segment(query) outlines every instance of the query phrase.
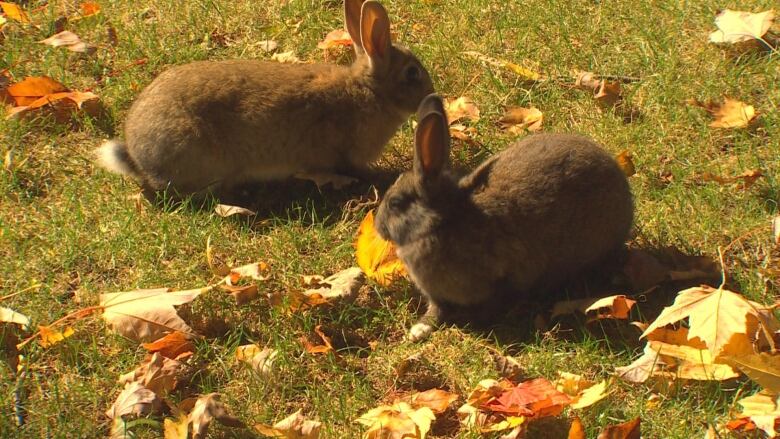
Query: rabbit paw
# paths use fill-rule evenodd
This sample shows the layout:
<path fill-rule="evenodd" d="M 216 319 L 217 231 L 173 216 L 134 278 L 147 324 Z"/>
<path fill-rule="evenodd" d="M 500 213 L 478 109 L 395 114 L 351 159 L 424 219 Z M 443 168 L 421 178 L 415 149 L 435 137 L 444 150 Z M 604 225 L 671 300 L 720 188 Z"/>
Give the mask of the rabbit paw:
<path fill-rule="evenodd" d="M 413 325 L 410 329 L 406 336 L 406 340 L 413 342 L 419 342 L 424 340 L 428 338 L 435 330 L 435 326 L 428 323 L 422 322 L 418 322 Z"/>

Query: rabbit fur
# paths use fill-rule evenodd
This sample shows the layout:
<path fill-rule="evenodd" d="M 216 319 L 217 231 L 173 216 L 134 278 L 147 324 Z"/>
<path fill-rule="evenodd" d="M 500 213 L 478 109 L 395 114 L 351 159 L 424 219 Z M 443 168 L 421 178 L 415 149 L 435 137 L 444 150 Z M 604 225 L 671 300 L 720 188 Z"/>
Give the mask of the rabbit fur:
<path fill-rule="evenodd" d="M 447 318 L 445 310 L 452 305 L 469 308 L 482 306 L 503 297 L 508 291 L 517 297 L 560 286 L 565 280 L 598 262 L 622 246 L 629 233 L 633 217 L 633 203 L 627 179 L 612 157 L 594 142 L 582 136 L 569 134 L 541 134 L 528 136 L 487 160 L 471 173 L 461 178 L 454 177 L 449 167 L 449 136 L 444 108 L 439 96 L 431 95 L 424 100 L 418 111 L 413 171 L 402 174 L 386 194 L 377 211 L 375 226 L 380 236 L 395 243 L 399 257 L 407 267 L 410 277 L 427 299 L 429 307 L 425 317 L 411 329 L 408 337 L 413 340 L 425 338 L 439 320 Z"/>
<path fill-rule="evenodd" d="M 165 190 L 174 197 L 209 192 L 220 196 L 247 182 L 283 179 L 301 173 L 362 173 L 380 156 L 384 146 L 433 87 L 429 74 L 410 50 L 391 44 L 389 19 L 384 8 L 377 1 L 345 0 L 345 20 L 356 50 L 356 61 L 350 66 L 327 64 L 287 64 L 255 60 L 201 61 L 175 67 L 160 74 L 139 96 L 130 109 L 125 124 L 125 141 L 110 140 L 98 149 L 98 162 L 106 169 L 133 177 L 148 194 Z"/>

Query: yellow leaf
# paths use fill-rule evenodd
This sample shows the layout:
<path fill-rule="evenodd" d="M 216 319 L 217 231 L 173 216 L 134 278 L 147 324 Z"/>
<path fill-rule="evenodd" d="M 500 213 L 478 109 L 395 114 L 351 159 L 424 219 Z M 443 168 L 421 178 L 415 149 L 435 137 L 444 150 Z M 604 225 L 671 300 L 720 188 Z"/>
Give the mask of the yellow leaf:
<path fill-rule="evenodd" d="M 780 354 L 762 353 L 754 353 L 749 355 L 733 356 L 725 356 L 723 360 L 736 367 L 744 373 L 752 380 L 768 390 L 780 394 Z"/>
<path fill-rule="evenodd" d="M 411 401 L 412 406 L 416 408 L 427 407 L 437 414 L 443 413 L 458 397 L 458 395 L 439 389 L 434 388 L 426 391 L 417 393 L 412 396 Z"/>
<path fill-rule="evenodd" d="M 753 106 L 734 99 L 725 98 L 722 104 L 714 102 L 703 102 L 693 99 L 686 101 L 690 104 L 704 109 L 711 114 L 714 120 L 710 123 L 710 127 L 717 128 L 745 128 L 755 119 L 758 114 Z"/>
<path fill-rule="evenodd" d="M 521 107 L 509 107 L 499 121 L 502 129 L 514 134 L 520 134 L 527 130 L 529 132 L 533 132 L 541 130 L 543 119 L 543 115 L 541 111 L 534 107 L 527 108 Z"/>
<path fill-rule="evenodd" d="M 289 63 L 294 64 L 301 63 L 301 60 L 295 55 L 294 51 L 291 50 L 286 52 L 276 53 L 271 56 L 271 60 L 276 61 L 282 63 Z"/>
<path fill-rule="evenodd" d="M 74 334 L 73 328 L 69 327 L 65 328 L 65 330 L 61 332 L 61 331 L 45 326 L 38 326 L 39 329 L 41 340 L 40 342 L 43 347 L 49 347 L 60 342 Z"/>
<path fill-rule="evenodd" d="M 355 421 L 365 426 L 369 427 L 364 436 L 365 439 L 401 438 L 406 439 L 424 439 L 430 429 L 431 423 L 436 419 L 433 411 L 427 407 L 415 408 L 404 402 L 398 402 L 390 406 L 381 406 L 368 411 Z"/>
<path fill-rule="evenodd" d="M 255 344 L 254 344 L 240 346 L 238 347 L 235 354 L 237 359 L 250 365 L 257 372 L 264 375 L 269 375 L 272 371 L 273 363 L 278 353 L 275 349 L 265 348 L 261 348 Z"/>
<path fill-rule="evenodd" d="M 467 51 L 462 54 L 473 57 L 486 64 L 505 69 L 519 76 L 525 80 L 535 82 L 545 80 L 544 76 L 530 69 L 521 66 L 515 63 L 491 57 L 475 51 Z"/>
<path fill-rule="evenodd" d="M 164 432 L 164 439 L 188 439 L 189 419 L 184 415 L 180 415 L 177 421 L 170 418 L 165 418 L 163 426 Z"/>
<path fill-rule="evenodd" d="M 80 8 L 82 17 L 87 17 L 98 14 L 100 12 L 101 8 L 99 4 L 92 2 L 83 2 L 79 4 Z"/>
<path fill-rule="evenodd" d="M 300 409 L 288 417 L 276 423 L 272 426 L 268 426 L 263 424 L 256 424 L 253 428 L 261 434 L 268 437 L 280 437 L 290 439 L 318 439 L 321 428 L 321 422 L 317 421 L 307 420 L 301 413 Z"/>
<path fill-rule="evenodd" d="M 754 13 L 725 9 L 716 16 L 715 21 L 718 30 L 711 33 L 709 37 L 710 41 L 716 43 L 733 43 L 747 41 L 754 39 L 761 39 L 771 27 L 775 16 L 774 11 L 770 10 L 758 13 Z"/>
<path fill-rule="evenodd" d="M 743 412 L 738 416 L 743 417 L 748 417 L 755 423 L 756 427 L 764 431 L 770 438 L 776 436 L 775 424 L 780 420 L 780 395 L 770 392 L 766 390 L 740 400 L 738 402 L 743 408 Z"/>
<path fill-rule="evenodd" d="M 403 264 L 398 258 L 396 254 L 395 247 L 391 242 L 383 240 L 378 234 L 374 227 L 374 220 L 373 211 L 370 211 L 363 220 L 359 226 L 357 239 L 355 245 L 357 262 L 359 266 L 368 277 L 383 286 L 389 286 L 394 279 L 406 275 L 406 270 Z"/>
<path fill-rule="evenodd" d="M 706 345 L 713 357 L 719 356 L 732 341 L 733 336 L 748 337 L 748 317 L 752 316 L 759 321 L 758 326 L 766 326 L 763 316 L 759 315 L 763 306 L 751 302 L 739 294 L 723 289 L 716 289 L 706 286 L 701 286 L 688 289 L 680 292 L 672 306 L 666 307 L 654 322 L 650 324 L 642 335 L 643 338 L 658 328 L 674 323 L 687 318 L 689 322 L 688 340 L 696 337 L 700 338 Z"/>
<path fill-rule="evenodd" d="M 626 149 L 620 152 L 615 158 L 616 161 L 621 169 L 628 178 L 636 174 L 635 166 L 632 159 L 632 155 L 630 151 Z"/>
<path fill-rule="evenodd" d="M 14 3 L 4 2 L 0 2 L 0 7 L 8 18 L 23 23 L 29 23 L 30 21 L 25 13 L 18 5 Z"/>

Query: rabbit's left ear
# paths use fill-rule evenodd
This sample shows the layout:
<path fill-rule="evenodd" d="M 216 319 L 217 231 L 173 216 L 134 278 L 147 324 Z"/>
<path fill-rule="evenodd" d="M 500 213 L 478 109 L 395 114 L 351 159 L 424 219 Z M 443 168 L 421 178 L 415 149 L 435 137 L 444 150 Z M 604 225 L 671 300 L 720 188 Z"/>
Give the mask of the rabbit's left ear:
<path fill-rule="evenodd" d="M 367 0 L 361 7 L 360 31 L 362 46 L 370 60 L 372 69 L 377 70 L 387 70 L 390 65 L 391 40 L 390 29 L 390 22 L 386 11 L 380 3 L 374 0 Z"/>
<path fill-rule="evenodd" d="M 449 130 L 441 99 L 437 95 L 433 94 L 425 98 L 420 105 L 418 112 L 418 124 L 415 135 L 414 174 L 422 189 L 429 188 L 437 183 L 443 171 L 449 162 Z"/>
<path fill-rule="evenodd" d="M 361 8 L 364 0 L 344 0 L 345 25 L 352 40 L 354 49 L 357 55 L 360 55 L 364 53 L 361 37 L 360 23 L 361 17 Z"/>

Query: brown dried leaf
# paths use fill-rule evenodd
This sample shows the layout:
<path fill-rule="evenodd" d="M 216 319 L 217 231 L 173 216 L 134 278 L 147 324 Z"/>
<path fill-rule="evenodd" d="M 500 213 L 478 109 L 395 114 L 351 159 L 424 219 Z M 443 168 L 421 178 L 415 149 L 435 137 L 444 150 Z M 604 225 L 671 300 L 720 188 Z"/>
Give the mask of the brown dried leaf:
<path fill-rule="evenodd" d="M 509 107 L 499 121 L 499 123 L 504 130 L 513 134 L 521 134 L 526 131 L 531 132 L 535 132 L 541 130 L 543 121 L 543 115 L 541 111 L 534 107 L 527 108 L 521 107 Z"/>
<path fill-rule="evenodd" d="M 477 121 L 480 117 L 480 110 L 471 98 L 463 96 L 456 98 L 444 98 L 444 107 L 447 114 L 448 122 L 450 125 L 461 120 Z"/>
<path fill-rule="evenodd" d="M 185 353 L 190 353 L 194 351 L 195 347 L 190 338 L 192 337 L 180 331 L 174 331 L 150 343 L 143 343 L 142 347 L 153 354 L 158 352 L 163 356 L 171 359 L 175 359 Z"/>
<path fill-rule="evenodd" d="M 329 352 L 335 352 L 333 348 L 331 338 L 326 335 L 322 330 L 322 325 L 317 325 L 314 330 L 316 335 L 322 340 L 323 344 L 321 345 L 316 345 L 310 341 L 308 337 L 305 336 L 301 338 L 301 342 L 303 345 L 306 352 L 314 354 L 325 354 Z"/>
<path fill-rule="evenodd" d="M 275 349 L 265 348 L 261 348 L 255 344 L 250 344 L 237 347 L 236 354 L 235 353 L 237 359 L 251 365 L 251 368 L 262 375 L 269 375 L 273 370 L 273 363 L 278 353 Z"/>
<path fill-rule="evenodd" d="M 229 217 L 234 215 L 249 216 L 255 216 L 256 212 L 239 206 L 235 206 L 223 204 L 217 204 L 215 207 L 215 213 L 221 217 Z"/>
<path fill-rule="evenodd" d="M 158 395 L 163 396 L 175 388 L 179 377 L 182 375 L 185 365 L 180 361 L 162 356 L 159 352 L 146 357 L 145 361 L 134 370 L 120 376 L 118 382 L 126 385 L 136 382 Z"/>
<path fill-rule="evenodd" d="M 354 299 L 360 288 L 365 282 L 365 276 L 362 270 L 358 267 L 352 267 L 333 274 L 327 278 L 316 281 L 318 288 L 314 288 L 303 292 L 303 295 L 309 297 L 315 296 L 331 301 L 339 299 Z"/>
<path fill-rule="evenodd" d="M 636 174 L 636 169 L 632 159 L 633 155 L 630 151 L 626 149 L 620 152 L 615 158 L 616 161 L 621 169 L 628 178 Z"/>
<path fill-rule="evenodd" d="M 695 176 L 695 180 L 701 182 L 716 182 L 720 184 L 728 184 L 736 182 L 739 182 L 742 189 L 748 189 L 763 175 L 762 171 L 758 169 L 754 169 L 745 171 L 741 174 L 735 176 L 727 177 L 720 176 L 707 172 Z"/>
<path fill-rule="evenodd" d="M 753 106 L 734 99 L 725 98 L 722 104 L 711 101 L 706 103 L 693 99 L 686 101 L 691 105 L 701 107 L 710 113 L 714 119 L 710 126 L 714 128 L 746 128 L 756 118 L 758 114 Z"/>
<path fill-rule="evenodd" d="M 640 431 L 640 426 L 641 422 L 639 417 L 627 422 L 605 428 L 599 435 L 597 439 L 640 439 L 641 436 Z"/>
<path fill-rule="evenodd" d="M 154 412 L 158 408 L 160 401 L 152 390 L 146 388 L 141 384 L 137 382 L 129 382 L 125 387 L 113 404 L 107 411 L 106 414 L 109 418 L 114 419 L 131 415 L 145 415 Z"/>
<path fill-rule="evenodd" d="M 317 421 L 307 420 L 301 413 L 300 409 L 288 417 L 276 423 L 272 426 L 268 426 L 263 424 L 257 424 L 253 427 L 261 434 L 268 437 L 280 437 L 288 439 L 318 439 L 321 428 L 321 422 Z"/>
<path fill-rule="evenodd" d="M 411 404 L 414 408 L 427 407 L 431 409 L 436 414 L 444 413 L 454 401 L 458 399 L 458 395 L 441 389 L 434 388 L 423 392 L 415 393 L 411 398 Z"/>
<path fill-rule="evenodd" d="M 347 47 L 352 45 L 353 43 L 352 39 L 347 31 L 343 29 L 335 29 L 337 30 L 330 31 L 322 41 L 317 44 L 317 48 L 321 49 L 326 50 L 338 47 Z"/>
<path fill-rule="evenodd" d="M 67 87 L 52 78 L 45 76 L 39 77 L 28 77 L 21 81 L 10 85 L 6 90 L 7 94 L 14 100 L 16 106 L 26 106 L 34 102 L 44 96 L 69 91 Z"/>
<path fill-rule="evenodd" d="M 761 39 L 772 26 L 774 18 L 774 11 L 770 10 L 758 13 L 753 13 L 724 9 L 715 17 L 715 24 L 719 29 L 711 33 L 708 39 L 714 43 L 734 43 L 747 41 L 755 39 Z"/>
<path fill-rule="evenodd" d="M 731 356 L 724 357 L 724 361 L 737 368 L 744 373 L 752 380 L 768 390 L 780 395 L 780 354 L 764 353 L 754 353 L 749 355 Z"/>
<path fill-rule="evenodd" d="M 64 47 L 70 51 L 82 53 L 87 52 L 94 52 L 95 48 L 83 42 L 77 34 L 69 31 L 62 31 L 50 37 L 40 41 L 40 43 L 52 46 L 53 47 Z"/>
<path fill-rule="evenodd" d="M 237 428 L 242 428 L 246 425 L 237 418 L 228 414 L 226 406 L 220 400 L 220 395 L 215 393 L 200 396 L 195 403 L 193 410 L 189 415 L 189 420 L 192 426 L 192 439 L 205 439 L 210 424 L 214 419 L 226 426 Z"/>

